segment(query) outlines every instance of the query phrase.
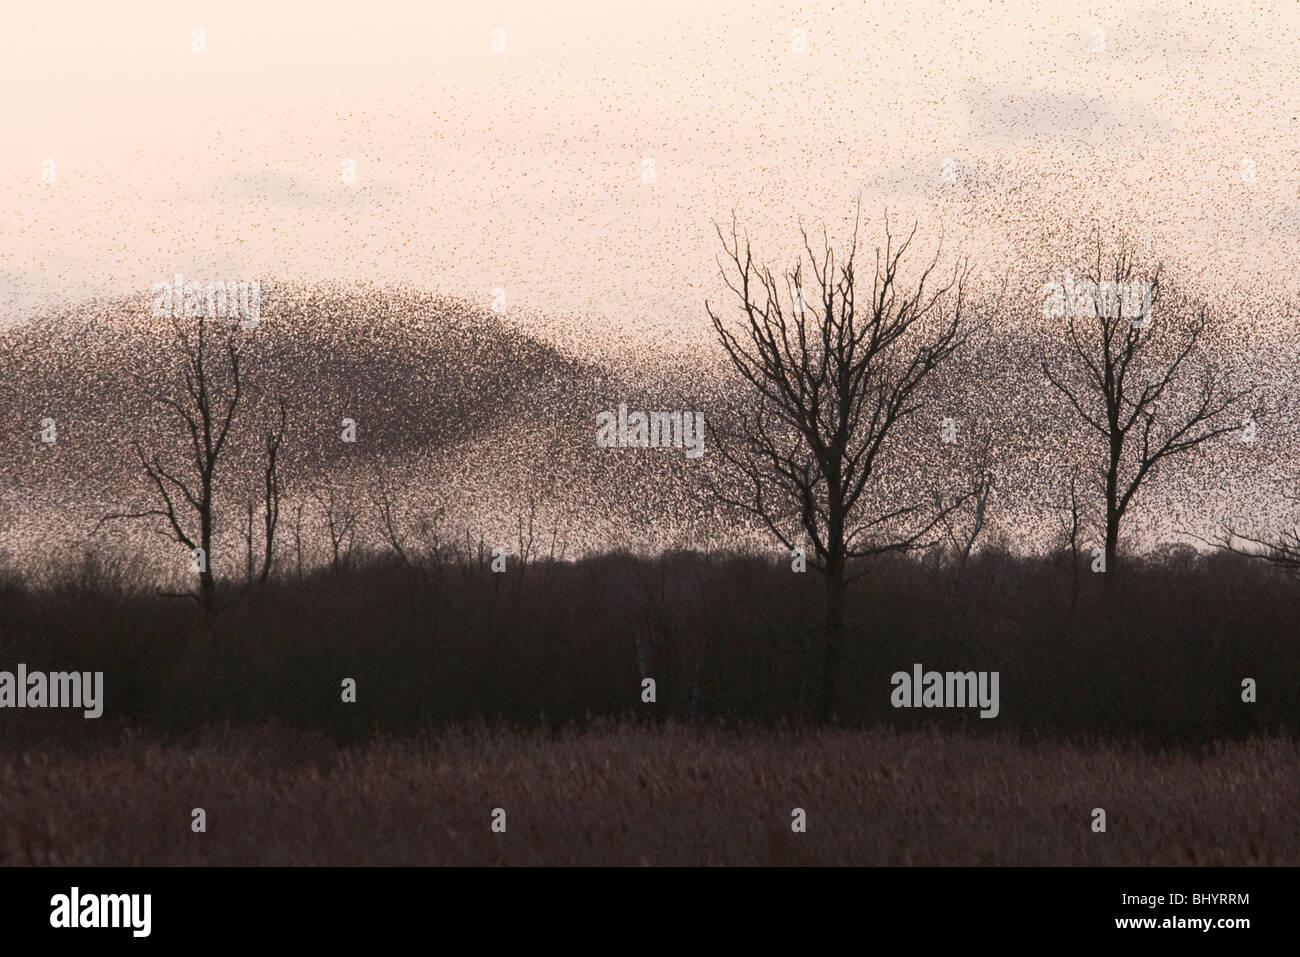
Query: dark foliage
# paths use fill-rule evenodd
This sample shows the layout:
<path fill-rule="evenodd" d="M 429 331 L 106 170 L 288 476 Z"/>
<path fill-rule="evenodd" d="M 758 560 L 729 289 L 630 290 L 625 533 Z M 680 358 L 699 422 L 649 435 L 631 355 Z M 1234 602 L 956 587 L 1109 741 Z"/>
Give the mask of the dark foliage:
<path fill-rule="evenodd" d="M 23 739 L 91 740 L 127 725 L 178 736 L 209 726 L 278 720 L 350 741 L 476 719 L 517 726 L 554 727 L 610 717 L 647 721 L 718 720 L 772 724 L 809 721 L 817 691 L 821 598 L 817 578 L 753 556 L 677 553 L 650 560 L 616 553 L 572 563 L 539 562 L 498 575 L 475 564 L 411 564 L 377 556 L 346 569 L 269 582 L 265 589 L 228 589 L 229 604 L 209 621 L 194 603 L 121 587 L 92 562 L 65 584 L 40 589 L 0 582 L 0 658 L 6 668 L 105 671 L 105 717 L 87 722 L 78 711 L 10 711 L 5 733 Z M 1138 559 L 1108 588 L 1083 565 L 1072 575 L 1066 560 L 1026 559 L 986 549 L 964 567 L 906 557 L 878 557 L 849 590 L 842 678 L 833 711 L 839 725 L 909 728 L 929 724 L 981 733 L 1009 729 L 1035 736 L 1092 735 L 1189 746 L 1300 727 L 1300 647 L 1293 636 L 1300 595 L 1290 580 L 1264 565 L 1232 554 Z M 927 669 L 1000 671 L 1000 716 L 982 720 L 976 710 L 892 709 L 890 675 L 918 662 Z M 1259 703 L 1241 702 L 1242 678 L 1258 680 Z M 657 680 L 657 703 L 641 703 L 642 677 Z M 341 702 L 342 679 L 357 681 L 357 703 Z"/>

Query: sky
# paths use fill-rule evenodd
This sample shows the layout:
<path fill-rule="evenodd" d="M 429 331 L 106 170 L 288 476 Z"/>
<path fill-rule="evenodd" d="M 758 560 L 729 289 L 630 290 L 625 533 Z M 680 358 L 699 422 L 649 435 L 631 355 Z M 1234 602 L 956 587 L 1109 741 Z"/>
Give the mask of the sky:
<path fill-rule="evenodd" d="M 1300 334 L 1300 4 L 1021 2 L 792 3 L 775 0 L 558 0 L 519 2 L 223 3 L 57 3 L 14 7 L 0 43 L 0 330 L 52 312 L 112 323 L 126 309 L 147 309 L 158 282 L 262 282 L 261 321 L 292 316 L 294 290 L 351 285 L 451 297 L 504 311 L 505 321 L 648 394 L 707 384 L 725 362 L 704 307 L 735 308 L 719 276 L 717 224 L 740 223 L 760 260 L 779 270 L 800 254 L 802 227 L 842 248 L 860 204 L 862 246 L 917 225 L 915 266 L 937 254 L 945 267 L 967 258 L 979 293 L 1011 289 L 984 317 L 996 323 L 1044 322 L 1041 287 L 1082 261 L 1094 229 L 1134 244 L 1144 265 L 1164 263 L 1164 286 L 1210 300 L 1227 321 L 1217 326 L 1218 352 L 1251 363 L 1256 383 L 1287 393 Z M 1259 441 L 1269 459 L 1240 484 L 1216 472 L 1218 509 L 1277 512 L 1265 495 L 1288 487 L 1296 423 L 1276 422 Z M 1201 508 L 1201 497 L 1170 481 L 1164 511 Z M 1032 412 L 1045 388 L 1035 366 L 1019 379 Z M 326 309 L 311 320 L 357 330 Z M 473 471 L 491 486 L 495 469 L 474 458 Z M 410 354 L 438 352 L 434 330 Z M 983 397 L 1005 376 L 967 384 Z M 31 521 L 43 516 L 42 496 L 32 493 Z M 525 442 L 519 460 L 538 464 Z M 364 294 L 338 301 L 384 302 Z"/>
<path fill-rule="evenodd" d="M 577 354 L 630 364 L 699 354 L 711 337 L 702 303 L 720 298 L 714 222 L 737 216 L 764 255 L 779 263 L 796 254 L 799 225 L 844 237 L 861 196 L 866 239 L 876 241 L 886 210 L 895 224 L 917 221 L 925 248 L 968 257 L 987 279 L 1027 269 L 1029 289 L 1047 266 L 1069 256 L 1094 223 L 1125 232 L 1208 290 L 1239 302 L 1288 303 L 1300 296 L 1300 5 L 1223 3 L 820 3 L 594 0 L 506 3 L 378 2 L 55 3 L 12 6 L 1 40 L 0 323 L 86 299 L 138 292 L 172 277 L 407 285 L 487 303 L 502 289 L 508 317 Z"/>

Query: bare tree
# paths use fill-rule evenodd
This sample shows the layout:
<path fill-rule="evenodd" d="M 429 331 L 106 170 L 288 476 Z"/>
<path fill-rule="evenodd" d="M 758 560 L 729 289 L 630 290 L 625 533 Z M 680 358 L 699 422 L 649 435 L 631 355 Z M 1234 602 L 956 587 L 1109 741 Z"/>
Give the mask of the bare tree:
<path fill-rule="evenodd" d="M 993 433 L 987 428 L 977 433 L 967 444 L 969 448 L 962 470 L 963 480 L 968 491 L 965 507 L 943 511 L 943 523 L 948 543 L 956 562 L 959 576 L 965 569 L 975 545 L 986 527 L 988 518 L 988 505 L 995 486 L 992 455 Z M 937 508 L 943 509 L 943 498 L 936 492 L 935 503 Z"/>
<path fill-rule="evenodd" d="M 379 519 L 378 528 L 381 539 L 389 546 L 405 568 L 413 569 L 414 565 L 408 554 L 407 540 L 408 534 L 402 531 L 396 512 L 397 493 L 391 486 L 380 467 L 376 466 L 372 484 L 371 499 Z"/>
<path fill-rule="evenodd" d="M 1060 494 L 1060 501 L 1051 503 L 1049 507 L 1060 514 L 1060 542 L 1069 555 L 1072 568 L 1077 569 L 1080 552 L 1086 528 L 1090 526 L 1089 509 L 1081 500 L 1078 487 L 1080 470 L 1079 466 L 1074 466 Z"/>
<path fill-rule="evenodd" d="M 473 540 L 470 528 L 466 525 L 465 532 L 465 562 L 467 570 L 472 570 L 476 564 L 479 575 L 486 570 L 488 552 L 483 531 L 479 531 L 476 546 Z"/>
<path fill-rule="evenodd" d="M 1080 279 L 1081 295 L 1064 297 L 1068 333 L 1066 355 L 1057 371 L 1045 360 L 1042 368 L 1050 383 L 1065 396 L 1075 413 L 1103 442 L 1104 547 L 1107 571 L 1114 570 L 1121 526 L 1137 493 L 1165 461 L 1240 427 L 1251 390 L 1231 391 L 1223 377 L 1212 367 L 1202 368 L 1198 382 L 1189 389 L 1190 361 L 1199 350 L 1211 322 L 1203 304 L 1190 313 L 1154 316 L 1151 310 L 1160 300 L 1160 266 L 1149 272 L 1139 271 L 1132 249 L 1121 240 L 1118 251 L 1107 256 L 1098 231 L 1091 271 Z M 1251 416 L 1263 414 L 1258 405 Z"/>
<path fill-rule="evenodd" d="M 422 561 L 429 566 L 438 567 L 454 557 L 456 547 L 449 541 L 444 538 L 445 533 L 444 524 L 446 516 L 446 509 L 443 505 L 435 503 L 422 509 L 415 519 L 415 533 L 422 546 Z"/>
<path fill-rule="evenodd" d="M 342 490 L 330 484 L 325 493 L 317 492 L 312 495 L 322 510 L 330 545 L 330 566 L 332 573 L 346 569 L 350 564 L 359 510 L 350 489 Z"/>
<path fill-rule="evenodd" d="M 1221 549 L 1265 562 L 1282 571 L 1291 578 L 1300 579 L 1300 528 L 1294 527 L 1283 530 L 1269 539 L 1246 535 L 1229 524 L 1218 539 L 1209 543 Z M 1300 496 L 1283 493 L 1284 499 L 1294 504 L 1300 504 Z"/>
<path fill-rule="evenodd" d="M 302 537 L 303 515 L 304 505 L 301 501 L 296 504 L 294 511 L 294 522 L 293 529 L 296 560 L 297 577 L 301 580 L 303 573 L 303 558 Z"/>
<path fill-rule="evenodd" d="M 534 556 L 534 532 L 538 503 L 536 494 L 530 490 L 528 498 L 528 509 L 526 523 L 523 511 L 517 513 L 518 547 L 519 560 L 517 578 L 522 581 L 530 561 Z"/>
<path fill-rule="evenodd" d="M 750 513 L 788 549 L 795 550 L 797 527 L 814 550 L 808 563 L 825 577 L 825 607 L 820 712 L 830 718 L 840 654 L 848 561 L 858 558 L 917 547 L 959 502 L 935 508 L 928 497 L 894 507 L 868 509 L 869 494 L 887 456 L 887 439 L 917 407 L 921 385 L 964 341 L 965 266 L 955 267 L 950 280 L 931 286 L 940 251 L 925 265 L 915 283 L 905 284 L 899 273 L 916 230 L 897 246 L 886 221 L 884 250 L 876 249 L 873 283 L 863 291 L 856 286 L 859 211 L 848 253 L 839 261 L 824 233 L 822 255 L 813 254 L 806 231 L 802 234 L 812 276 L 807 286 L 802 259 L 779 280 L 768 267 L 755 264 L 747 234 L 742 241 L 733 218 L 730 240 L 715 226 L 726 256 L 718 261 L 726 285 L 739 301 L 740 314 L 734 328 L 705 302 L 713 327 L 733 367 L 756 394 L 757 404 L 732 406 L 722 427 L 714 427 L 715 448 L 742 492 L 711 481 L 712 492 L 724 503 Z M 865 293 L 861 309 L 856 300 L 858 290 Z"/>
<path fill-rule="evenodd" d="M 253 575 L 254 560 L 253 555 L 253 532 L 256 509 L 252 500 L 247 500 L 245 504 L 245 552 L 246 562 L 245 587 L 251 586 Z"/>
<path fill-rule="evenodd" d="M 1049 502 L 1046 508 L 1057 513 L 1059 518 L 1058 540 L 1066 554 L 1070 576 L 1071 611 L 1076 607 L 1080 590 L 1080 558 L 1081 550 L 1088 529 L 1098 527 L 1095 518 L 1095 506 L 1081 498 L 1079 486 L 1080 466 L 1074 465 L 1071 470 L 1056 499 Z"/>
<path fill-rule="evenodd" d="M 279 452 L 286 432 L 287 412 L 282 400 L 279 404 L 279 416 L 278 427 L 269 429 L 265 434 L 266 462 L 264 470 L 264 546 L 263 561 L 259 576 L 259 586 L 265 587 L 273 562 L 275 537 L 279 521 L 282 486 L 279 469 Z"/>
<path fill-rule="evenodd" d="M 137 512 L 106 515 L 100 522 L 121 518 L 163 518 L 170 536 L 194 552 L 199 563 L 200 599 L 206 611 L 214 611 L 216 591 L 212 547 L 214 524 L 214 490 L 218 468 L 241 397 L 241 368 L 237 341 L 238 321 L 231 324 L 220 353 L 224 353 L 228 374 L 221 383 L 210 354 L 207 320 L 200 314 L 195 335 L 191 336 L 177 318 L 173 320 L 177 348 L 183 359 L 182 376 L 185 393 L 179 397 L 164 393 L 154 394 L 154 401 L 172 411 L 182 423 L 188 440 L 187 465 L 188 476 L 163 464 L 160 454 L 148 455 L 138 441 L 133 445 L 148 480 L 162 505 Z"/>
<path fill-rule="evenodd" d="M 1300 530 L 1292 528 L 1284 531 L 1270 540 L 1247 536 L 1230 529 L 1225 532 L 1222 539 L 1214 544 L 1223 549 L 1251 558 L 1261 560 L 1281 570 L 1290 577 L 1300 579 Z"/>
<path fill-rule="evenodd" d="M 1067 493 L 1060 508 L 1064 514 L 1062 536 L 1070 555 L 1071 567 L 1077 570 L 1079 553 L 1080 531 L 1082 526 L 1081 511 L 1077 487 L 1078 479 L 1078 468 L 1076 467 L 1070 474 Z"/>

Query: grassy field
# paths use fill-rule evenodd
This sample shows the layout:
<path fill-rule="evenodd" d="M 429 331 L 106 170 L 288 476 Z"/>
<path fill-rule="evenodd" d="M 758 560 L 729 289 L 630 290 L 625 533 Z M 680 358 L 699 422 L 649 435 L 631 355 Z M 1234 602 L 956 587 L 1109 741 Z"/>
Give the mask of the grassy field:
<path fill-rule="evenodd" d="M 455 730 L 340 747 L 322 735 L 274 726 L 208 732 L 184 746 L 123 733 L 120 742 L 80 748 L 0 748 L 0 862 L 10 864 L 113 865 L 344 864 L 779 864 L 1002 864 L 1300 864 L 1300 836 L 1293 814 L 1300 801 L 1300 748 L 1294 741 L 1259 739 L 1223 744 L 1201 754 L 1092 743 L 1082 746 L 945 732 L 635 727 L 610 723 L 579 732 Z M 1107 810 L 1107 833 L 1092 833 L 1090 812 L 1098 806 Z M 192 808 L 207 811 L 207 833 L 191 831 Z M 807 833 L 792 833 L 792 809 L 806 809 Z M 493 808 L 506 810 L 506 833 L 490 830 Z"/>

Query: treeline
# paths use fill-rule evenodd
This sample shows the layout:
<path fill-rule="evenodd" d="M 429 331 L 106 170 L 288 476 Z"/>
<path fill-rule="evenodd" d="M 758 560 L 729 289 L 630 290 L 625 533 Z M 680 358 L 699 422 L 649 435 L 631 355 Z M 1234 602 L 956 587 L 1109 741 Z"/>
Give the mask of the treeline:
<path fill-rule="evenodd" d="M 351 565 L 230 588 L 214 614 L 203 614 L 194 602 L 121 581 L 91 558 L 62 584 L 37 587 L 13 577 L 0 583 L 0 654 L 9 669 L 104 671 L 104 718 L 86 721 L 79 712 L 16 710 L 6 714 L 6 736 L 94 742 L 132 727 L 183 736 L 207 726 L 275 721 L 319 730 L 345 741 L 466 721 L 553 728 L 598 719 L 754 722 L 762 725 L 819 720 L 822 588 L 818 575 L 793 573 L 790 563 L 743 555 L 676 552 L 651 560 L 617 553 L 574 562 L 509 560 L 498 574 L 488 561 L 403 561 L 393 555 L 367 554 Z M 853 726 L 938 726 L 1061 737 L 1094 735 L 1186 746 L 1300 728 L 1300 647 L 1294 638 L 1300 591 L 1276 569 L 1234 554 L 1181 552 L 1132 560 L 1121 578 L 1093 575 L 1086 555 L 1026 559 L 990 547 L 963 562 L 885 555 L 859 565 L 847 590 L 843 652 L 832 689 L 832 722 Z M 977 709 L 893 709 L 890 676 L 920 663 L 927 670 L 1000 672 L 1000 711 L 995 719 L 980 719 Z M 1258 701 L 1242 701 L 1243 680 L 1256 681 Z M 355 681 L 355 703 L 343 701 L 345 679 Z M 654 679 L 654 702 L 646 702 L 646 678 Z"/>

